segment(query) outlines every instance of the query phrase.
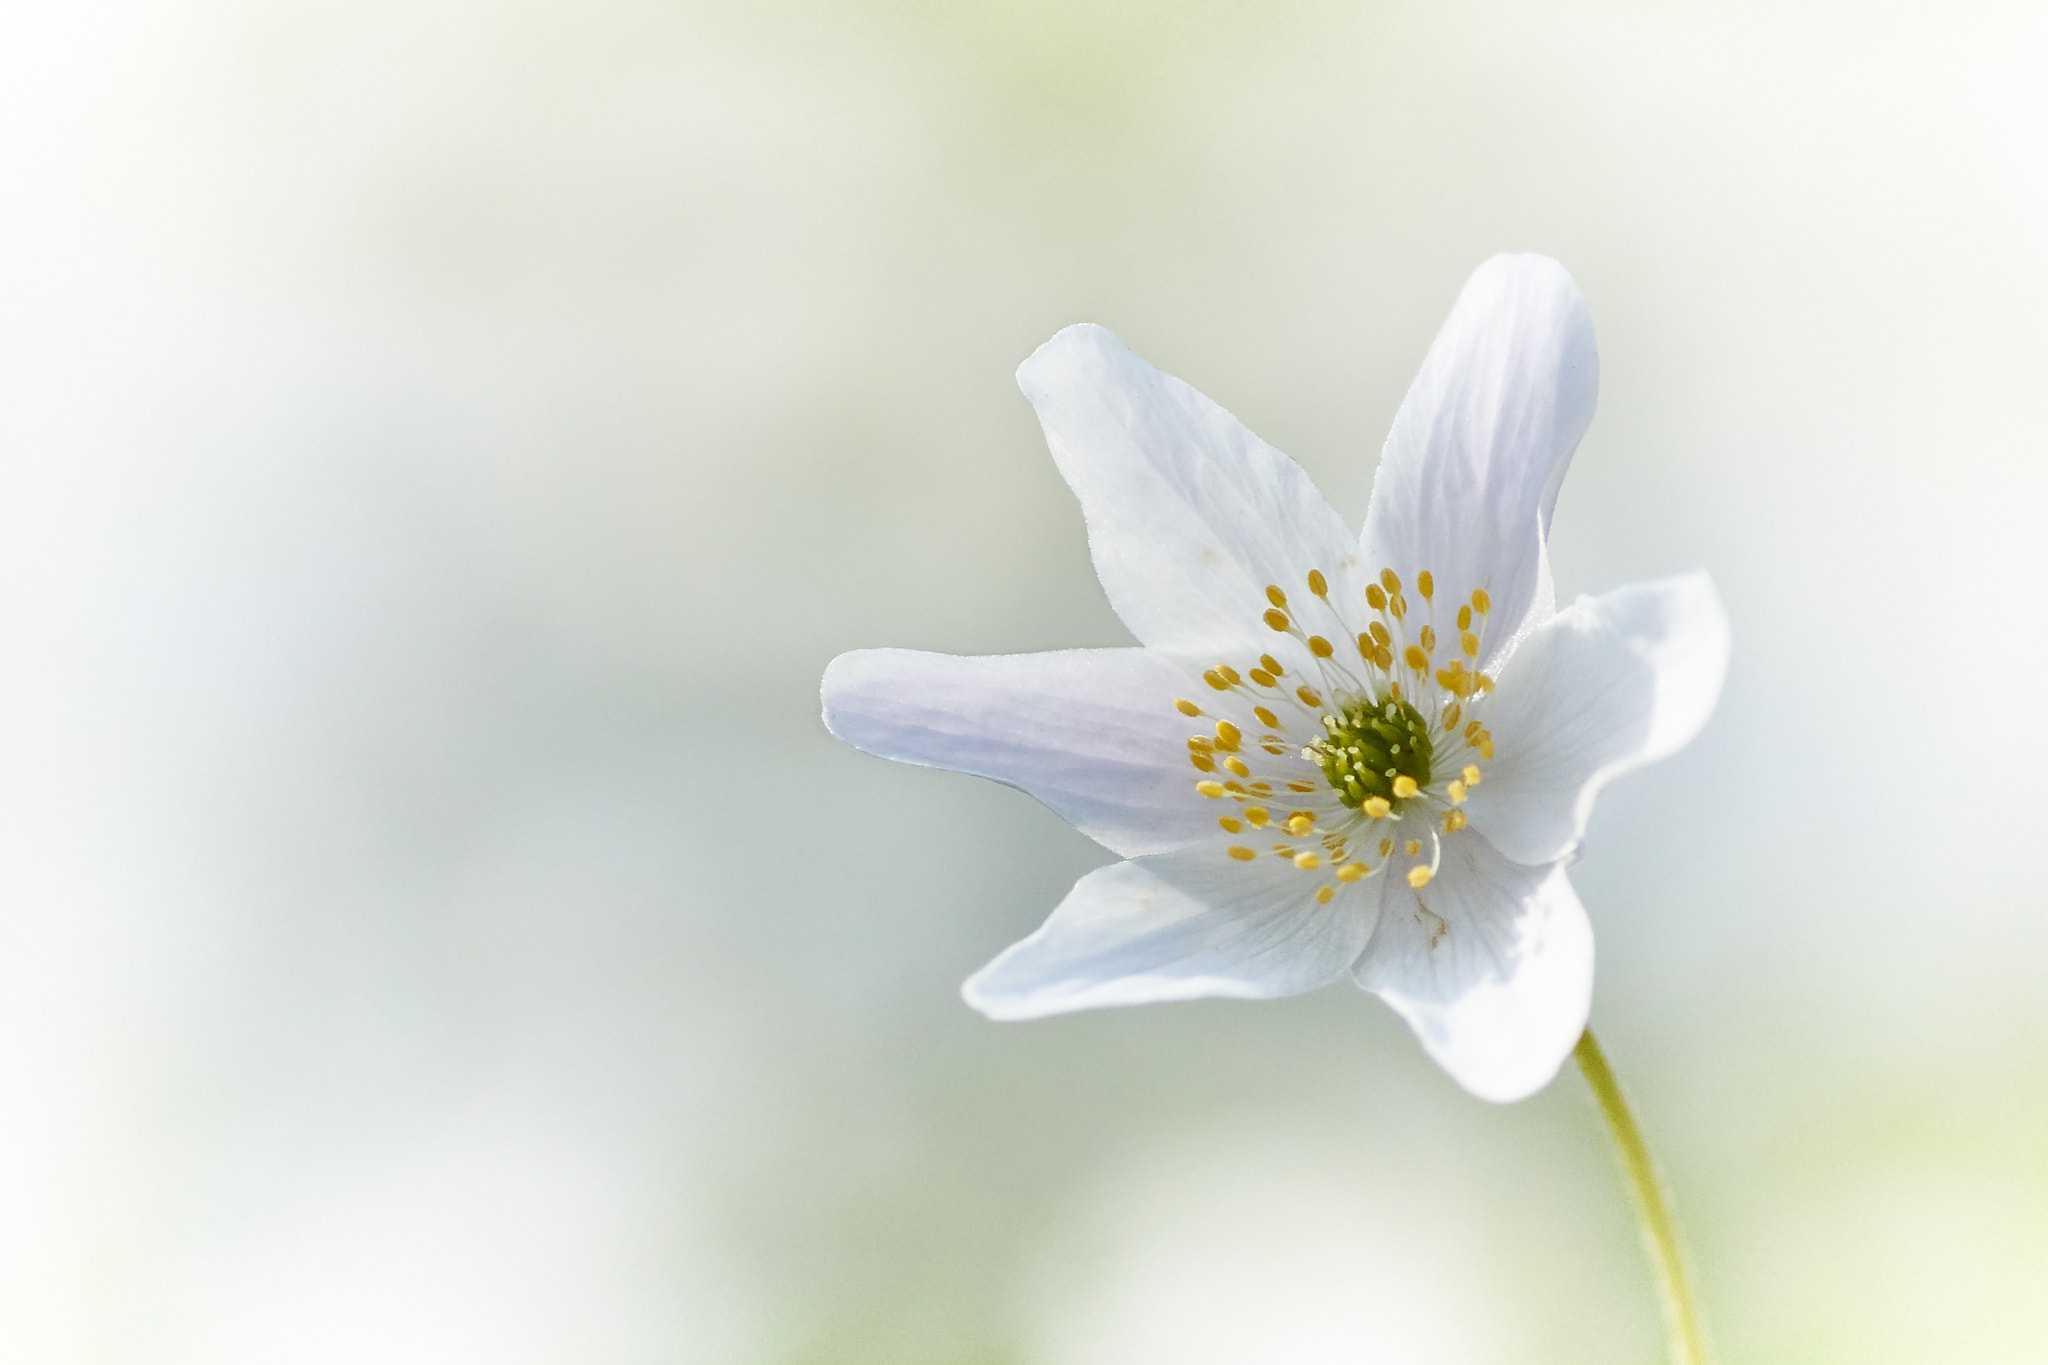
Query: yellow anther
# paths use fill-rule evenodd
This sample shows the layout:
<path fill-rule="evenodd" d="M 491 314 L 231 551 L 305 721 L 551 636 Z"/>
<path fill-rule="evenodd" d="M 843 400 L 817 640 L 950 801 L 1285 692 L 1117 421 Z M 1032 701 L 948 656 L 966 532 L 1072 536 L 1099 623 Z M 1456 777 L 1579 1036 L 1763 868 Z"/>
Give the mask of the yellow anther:
<path fill-rule="evenodd" d="M 1411 868 L 1407 874 L 1407 880 L 1411 888 L 1419 890 L 1427 885 L 1431 881 L 1433 874 L 1432 869 L 1426 865 L 1418 865 Z"/>
<path fill-rule="evenodd" d="M 1264 781 L 1256 781 L 1248 784 L 1248 790 L 1263 797 L 1270 795 L 1271 789 L 1271 784 Z"/>
<path fill-rule="evenodd" d="M 1417 672 L 1426 672 L 1429 665 L 1428 655 L 1417 645 L 1408 645 L 1404 652 L 1403 659 L 1408 668 Z"/>
<path fill-rule="evenodd" d="M 1247 788 L 1238 782 L 1233 780 L 1226 780 L 1223 784 L 1226 791 L 1237 793 L 1241 795 L 1246 794 Z"/>
<path fill-rule="evenodd" d="M 1319 694 L 1312 689 L 1304 685 L 1296 689 L 1296 695 L 1306 706 L 1319 710 L 1323 705 L 1323 701 Z"/>
<path fill-rule="evenodd" d="M 1270 730 L 1279 730 L 1283 728 L 1277 716 L 1269 709 L 1262 706 L 1254 706 L 1253 711 L 1256 718 L 1266 727 Z"/>
<path fill-rule="evenodd" d="M 1284 676 L 1285 670 L 1278 661 L 1269 654 L 1261 655 L 1259 662 L 1263 669 L 1276 678 Z"/>
<path fill-rule="evenodd" d="M 1360 808 L 1368 817 L 1375 819 L 1385 818 L 1391 811 L 1391 803 L 1383 797 L 1373 796 L 1365 799 Z"/>
<path fill-rule="evenodd" d="M 1441 724 L 1447 733 L 1455 730 L 1462 714 L 1461 707 L 1455 703 L 1446 710 Z"/>
<path fill-rule="evenodd" d="M 1233 756 L 1222 759 L 1222 765 L 1237 777 L 1244 778 L 1249 777 L 1249 770 L 1246 764 L 1239 758 Z"/>
<path fill-rule="evenodd" d="M 1477 636 L 1468 630 L 1463 630 L 1460 636 L 1460 650 L 1467 658 L 1476 658 L 1479 651 L 1479 642 Z"/>
<path fill-rule="evenodd" d="M 1474 676 L 1480 690 L 1484 692 L 1491 692 L 1495 685 L 1494 679 L 1489 675 L 1483 672 L 1478 672 Z"/>
<path fill-rule="evenodd" d="M 1269 812 L 1262 807 L 1254 806 L 1247 806 L 1243 812 L 1244 818 L 1255 828 L 1263 828 L 1268 822 L 1270 818 Z"/>
<path fill-rule="evenodd" d="M 1404 851 L 1407 856 L 1414 857 L 1419 855 L 1421 848 L 1421 842 L 1418 838 L 1405 841 Z"/>
<path fill-rule="evenodd" d="M 1306 835 L 1313 830 L 1315 822 L 1312 815 L 1298 811 L 1287 820 L 1286 825 L 1289 832 L 1298 837 Z"/>
<path fill-rule="evenodd" d="M 1379 576 L 1379 581 L 1388 595 L 1397 594 L 1401 586 L 1401 581 L 1391 568 L 1383 568 Z"/>
<path fill-rule="evenodd" d="M 1389 598 L 1388 613 L 1398 620 L 1404 620 L 1408 605 L 1404 596 L 1396 592 Z"/>
<path fill-rule="evenodd" d="M 1483 759 L 1490 761 L 1494 758 L 1494 746 L 1489 736 L 1483 739 L 1478 747 L 1480 755 Z"/>
<path fill-rule="evenodd" d="M 1218 818 L 1218 825 L 1227 832 L 1238 833 L 1244 829 L 1244 824 L 1240 820 L 1227 816 Z"/>
<path fill-rule="evenodd" d="M 1262 687 L 1272 687 L 1276 684 L 1274 678 L 1263 670 L 1258 668 L 1254 668 L 1248 671 L 1248 677 L 1250 681 Z"/>
<path fill-rule="evenodd" d="M 1383 645 L 1376 651 L 1374 662 L 1383 671 L 1391 670 L 1394 661 L 1392 652 L 1389 647 Z"/>
<path fill-rule="evenodd" d="M 1465 812 L 1455 809 L 1445 814 L 1442 825 L 1446 833 L 1455 833 L 1466 827 L 1467 819 Z"/>
<path fill-rule="evenodd" d="M 1220 691 L 1228 690 L 1229 684 L 1217 670 L 1213 669 L 1204 672 L 1202 676 L 1204 681 L 1214 689 Z"/>
<path fill-rule="evenodd" d="M 1391 634 L 1382 622 L 1372 622 L 1369 627 L 1369 632 L 1378 646 L 1385 647 L 1391 644 Z"/>
<path fill-rule="evenodd" d="M 1479 720 L 1475 719 L 1466 724 L 1463 734 L 1469 742 L 1475 739 L 1483 727 Z"/>
<path fill-rule="evenodd" d="M 1390 681 L 1388 687 L 1388 694 L 1391 699 L 1398 702 L 1403 699 L 1402 689 L 1397 681 Z"/>
<path fill-rule="evenodd" d="M 1319 855 L 1312 852 L 1303 852 L 1294 856 L 1293 862 L 1297 868 L 1305 871 L 1314 870 L 1320 867 L 1322 861 Z"/>
<path fill-rule="evenodd" d="M 1289 782 L 1287 786 L 1289 790 L 1301 794 L 1311 793 L 1316 789 L 1314 784 L 1306 782 Z"/>
<path fill-rule="evenodd" d="M 1390 838 L 1381 840 L 1378 849 L 1379 855 L 1383 858 L 1390 856 L 1392 854 L 1394 846 L 1394 841 Z"/>
<path fill-rule="evenodd" d="M 1248 847 L 1234 845 L 1227 848 L 1226 852 L 1231 858 L 1241 861 L 1249 861 L 1256 857 L 1256 851 Z"/>
<path fill-rule="evenodd" d="M 1431 626 L 1425 624 L 1419 632 L 1418 643 L 1425 652 L 1433 653 L 1437 640 L 1436 634 Z"/>
<path fill-rule="evenodd" d="M 1206 780 L 1196 783 L 1196 790 L 1205 797 L 1212 799 L 1219 799 L 1224 795 L 1225 789 L 1222 784 L 1213 780 Z"/>
<path fill-rule="evenodd" d="M 1233 724 L 1226 720 L 1218 720 L 1215 725 L 1215 747 L 1225 751 L 1232 751 L 1238 748 L 1243 733 Z"/>
<path fill-rule="evenodd" d="M 1311 569 L 1307 576 L 1307 583 L 1312 594 L 1320 598 L 1327 596 L 1327 582 L 1320 570 Z"/>
<path fill-rule="evenodd" d="M 1274 608 L 1284 609 L 1287 605 L 1287 599 L 1283 590 L 1276 585 L 1268 585 L 1265 590 L 1266 597 Z"/>
<path fill-rule="evenodd" d="M 1219 664 L 1216 671 L 1223 677 L 1227 684 L 1234 686 L 1241 681 L 1240 676 L 1229 664 Z"/>
<path fill-rule="evenodd" d="M 1366 589 L 1366 597 L 1370 606 L 1377 611 L 1386 609 L 1388 600 L 1386 594 L 1378 584 L 1369 584 Z"/>
<path fill-rule="evenodd" d="M 1334 653 L 1334 648 L 1328 640 L 1318 635 L 1313 635 L 1308 638 L 1308 643 L 1311 653 L 1320 658 L 1330 658 Z"/>
<path fill-rule="evenodd" d="M 1463 770 L 1461 775 L 1465 786 L 1468 788 L 1480 785 L 1482 780 L 1482 771 L 1475 765 L 1468 765 Z"/>
<path fill-rule="evenodd" d="M 1207 736 L 1192 736 L 1187 741 L 1187 746 L 1191 751 L 1200 752 L 1209 752 L 1213 747 L 1213 742 Z"/>
<path fill-rule="evenodd" d="M 1428 600 L 1433 599 L 1433 576 L 1425 570 L 1418 573 L 1416 584 L 1418 592 L 1423 599 Z"/>
<path fill-rule="evenodd" d="M 1392 789 L 1396 797 L 1402 799 L 1411 799 L 1418 794 L 1419 789 L 1415 779 L 1405 774 L 1394 777 Z"/>
<path fill-rule="evenodd" d="M 1186 716 L 1193 717 L 1201 714 L 1200 708 L 1190 700 L 1184 699 L 1176 699 L 1175 706 L 1180 713 Z"/>
<path fill-rule="evenodd" d="M 1290 623 L 1289 619 L 1285 613 L 1276 609 L 1268 609 L 1263 615 L 1264 622 L 1273 630 L 1277 632 L 1285 632 L 1289 629 Z"/>
<path fill-rule="evenodd" d="M 1454 695 L 1460 695 L 1459 684 L 1462 674 L 1452 667 L 1436 670 L 1435 677 L 1440 687 Z"/>
<path fill-rule="evenodd" d="M 1320 904 L 1328 904 L 1334 897 L 1334 888 L 1326 885 L 1318 889 L 1315 896 L 1316 901 Z"/>
<path fill-rule="evenodd" d="M 1476 612 L 1482 616 L 1486 615 L 1490 610 L 1490 595 L 1483 589 L 1475 589 L 1471 596 L 1471 603 Z"/>
<path fill-rule="evenodd" d="M 1197 770 L 1205 772 L 1214 772 L 1215 764 L 1212 758 L 1206 754 L 1197 752 L 1191 752 L 1189 757 L 1192 764 Z"/>
<path fill-rule="evenodd" d="M 1469 630 L 1472 620 L 1472 608 L 1468 605 L 1461 605 L 1458 611 L 1456 620 L 1459 631 Z"/>
<path fill-rule="evenodd" d="M 1461 804 L 1467 797 L 1467 788 L 1465 782 L 1455 779 L 1446 784 L 1445 793 L 1448 800 L 1454 805 Z"/>
<path fill-rule="evenodd" d="M 1361 880 L 1368 874 L 1369 870 L 1363 863 L 1351 862 L 1339 867 L 1335 874 L 1340 882 L 1351 883 Z"/>
<path fill-rule="evenodd" d="M 1368 633 L 1360 633 L 1356 639 L 1357 647 L 1362 659 L 1370 664 L 1374 659 L 1377 647 Z"/>

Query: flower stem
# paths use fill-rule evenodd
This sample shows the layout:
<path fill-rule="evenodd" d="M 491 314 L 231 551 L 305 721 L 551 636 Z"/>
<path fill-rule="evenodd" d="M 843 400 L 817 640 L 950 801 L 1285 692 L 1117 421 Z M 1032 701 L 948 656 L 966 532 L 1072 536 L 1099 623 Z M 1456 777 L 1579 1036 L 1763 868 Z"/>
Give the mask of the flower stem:
<path fill-rule="evenodd" d="M 1644 1239 L 1659 1276 L 1671 1360 L 1674 1365 L 1706 1365 L 1707 1357 L 1696 1304 L 1689 1284 L 1675 1226 L 1645 1142 L 1607 1061 L 1589 1026 L 1577 1044 L 1573 1053 L 1600 1107 L 1618 1151 L 1641 1223 Z"/>

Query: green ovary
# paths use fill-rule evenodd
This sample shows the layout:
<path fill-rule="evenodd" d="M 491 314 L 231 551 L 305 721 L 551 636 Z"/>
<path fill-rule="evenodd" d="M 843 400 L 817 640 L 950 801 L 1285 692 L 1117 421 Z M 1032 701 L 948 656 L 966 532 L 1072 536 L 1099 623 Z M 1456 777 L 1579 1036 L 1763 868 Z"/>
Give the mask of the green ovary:
<path fill-rule="evenodd" d="M 1380 797 L 1398 810 L 1404 801 L 1395 795 L 1394 780 L 1405 775 L 1420 788 L 1427 788 L 1431 779 L 1432 746 L 1427 721 L 1409 702 L 1386 697 L 1380 699 L 1358 698 L 1343 704 L 1342 709 L 1324 718 L 1325 735 L 1306 749 L 1304 756 L 1317 764 L 1338 799 L 1347 807 L 1358 808 L 1369 798 Z"/>

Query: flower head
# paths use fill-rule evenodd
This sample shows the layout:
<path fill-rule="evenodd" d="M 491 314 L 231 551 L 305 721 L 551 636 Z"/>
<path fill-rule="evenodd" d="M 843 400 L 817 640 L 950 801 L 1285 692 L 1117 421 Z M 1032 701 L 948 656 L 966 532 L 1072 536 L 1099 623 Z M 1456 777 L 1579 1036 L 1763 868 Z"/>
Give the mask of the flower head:
<path fill-rule="evenodd" d="M 1555 610 L 1545 545 L 1557 488 L 1594 409 L 1598 363 L 1586 305 L 1564 269 L 1544 256 L 1497 256 L 1469 280 L 1396 416 L 1361 535 L 1354 539 L 1301 469 L 1192 388 L 1152 368 L 1098 326 L 1066 328 L 1018 371 L 1061 472 L 1082 502 L 1094 563 L 1112 605 L 1142 647 L 980 658 L 868 649 L 836 658 L 823 679 L 824 719 L 838 737 L 884 757 L 983 775 L 1024 789 L 1126 860 L 1083 877 L 1043 925 L 965 983 L 967 1002 L 998 1020 L 1204 996 L 1271 999 L 1351 977 L 1402 1014 L 1430 1054 L 1473 1094 L 1500 1102 L 1525 1097 L 1549 1081 L 1583 1029 L 1591 1000 L 1592 930 L 1567 878 L 1598 790 L 1614 776 L 1680 748 L 1708 719 L 1725 673 L 1728 627 L 1704 573 L 1623 588 Z"/>

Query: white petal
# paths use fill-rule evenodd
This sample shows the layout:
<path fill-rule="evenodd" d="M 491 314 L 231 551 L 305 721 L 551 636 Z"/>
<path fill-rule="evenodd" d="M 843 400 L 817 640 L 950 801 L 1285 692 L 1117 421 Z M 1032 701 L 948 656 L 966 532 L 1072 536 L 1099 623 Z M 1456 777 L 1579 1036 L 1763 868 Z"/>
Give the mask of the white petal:
<path fill-rule="evenodd" d="M 1467 802 L 1468 819 L 1505 854 L 1519 862 L 1540 865 L 1567 856 L 1582 838 L 1599 790 L 1614 777 L 1674 752 L 1695 737 L 1715 707 L 1727 668 L 1730 635 L 1725 611 L 1707 574 L 1697 573 L 1585 597 L 1528 636 L 1508 662 L 1484 715 L 1498 755 Z"/>
<path fill-rule="evenodd" d="M 1403 861 L 1390 868 L 1377 930 L 1355 973 L 1358 983 L 1377 994 L 1407 1021 L 1427 1051 L 1460 1085 L 1479 1098 L 1502 1104 L 1525 1098 L 1549 1082 L 1585 1027 L 1590 1007 L 1594 954 L 1591 927 L 1561 865 L 1532 868 L 1513 863 L 1469 831 L 1444 838 L 1437 877 L 1417 892 L 1402 877 Z"/>
<path fill-rule="evenodd" d="M 1316 568 L 1326 574 L 1334 598 L 1350 601 L 1355 549 L 1346 527 L 1296 463 L 1255 436 L 1227 412 L 1186 384 L 1153 368 L 1100 326 L 1076 325 L 1057 333 L 1018 369 L 1019 384 L 1036 409 L 1058 468 L 1082 504 L 1095 566 L 1113 608 L 1140 642 L 1190 659 L 1240 653 L 1245 641 L 1273 639 L 1261 623 L 1267 585 L 1276 585 L 1296 600 L 1307 599 L 1306 574 Z"/>
<path fill-rule="evenodd" d="M 993 1019 L 1021 1020 L 1083 1009 L 1214 997 L 1265 999 L 1309 991 L 1336 981 L 1353 965 L 1371 933 L 1376 897 L 1347 886 L 1328 906 L 1315 903 L 1313 892 L 1324 881 L 1269 853 L 1248 862 L 1234 861 L 1215 848 L 1141 859 L 1105 867 L 1081 879 L 1040 929 L 1000 955 L 962 987 L 966 1002 Z"/>
<path fill-rule="evenodd" d="M 1541 552 L 1559 486 L 1573 452 L 1592 418 L 1598 386 L 1598 361 L 1590 315 L 1576 286 L 1558 262 L 1538 255 L 1499 255 L 1487 261 L 1470 277 L 1400 407 L 1382 456 L 1361 541 L 1366 571 L 1390 567 L 1411 583 L 1418 569 L 1432 572 L 1439 597 L 1454 606 L 1476 588 L 1485 588 L 1494 603 L 1481 668 L 1503 655 L 1534 610 L 1537 622 L 1549 612 L 1549 574 Z"/>
<path fill-rule="evenodd" d="M 838 738 L 881 757 L 987 777 L 1021 789 L 1050 807 L 1090 837 L 1123 856 L 1162 852 L 1216 834 L 1217 805 L 1193 790 L 1203 775 L 1190 767 L 1186 739 L 1203 727 L 1174 710 L 1174 699 L 1189 692 L 1188 673 L 1141 649 L 1078 650 L 1007 656 L 965 657 L 879 648 L 842 654 L 827 667 L 822 686 L 824 722 Z"/>

